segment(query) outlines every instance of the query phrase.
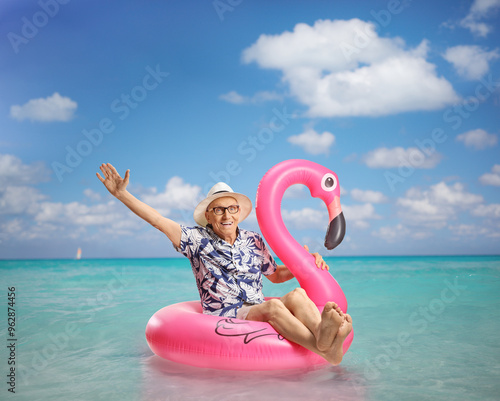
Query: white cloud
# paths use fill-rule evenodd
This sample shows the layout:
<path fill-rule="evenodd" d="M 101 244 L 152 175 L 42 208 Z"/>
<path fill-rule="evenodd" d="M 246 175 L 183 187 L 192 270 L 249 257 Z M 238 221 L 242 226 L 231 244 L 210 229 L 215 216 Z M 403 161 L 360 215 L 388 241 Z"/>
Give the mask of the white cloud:
<path fill-rule="evenodd" d="M 25 221 L 19 218 L 15 218 L 13 219 L 8 221 L 0 225 L 0 237 L 3 241 L 4 240 L 8 238 L 11 238 L 17 234 L 17 233 L 21 232 L 25 229 L 26 225 Z"/>
<path fill-rule="evenodd" d="M 431 187 L 430 196 L 437 204 L 444 204 L 456 206 L 462 208 L 466 208 L 477 204 L 483 201 L 482 196 L 466 192 L 464 185 L 458 182 L 452 185 L 448 185 L 443 182 L 441 182 Z"/>
<path fill-rule="evenodd" d="M 487 231 L 487 229 L 478 227 L 478 226 L 471 224 L 458 224 L 456 225 L 451 225 L 450 228 L 451 231 L 454 235 L 462 237 L 474 237 L 478 235 L 479 234 L 485 234 Z"/>
<path fill-rule="evenodd" d="M 143 221 L 125 208 L 123 208 L 115 199 L 104 203 L 89 206 L 79 202 L 61 203 L 63 202 L 40 202 L 37 213 L 33 218 L 33 224 L 29 229 L 33 231 L 30 238 L 48 238 L 56 233 L 72 238 L 76 238 L 85 234 L 88 229 L 97 229 L 108 236 L 132 235 L 142 228 L 146 225 Z"/>
<path fill-rule="evenodd" d="M 230 91 L 230 92 L 220 95 L 219 98 L 220 99 L 230 103 L 237 104 L 262 103 L 268 101 L 283 101 L 284 96 L 279 94 L 275 92 L 265 91 L 260 91 L 255 94 L 251 97 L 241 95 L 235 91 Z"/>
<path fill-rule="evenodd" d="M 34 214 L 38 209 L 38 203 L 47 197 L 34 188 L 29 186 L 8 186 L 0 189 L 0 214 L 10 215 L 25 214 Z"/>
<path fill-rule="evenodd" d="M 56 234 L 62 237 L 71 238 L 78 238 L 86 233 L 87 228 L 97 228 L 103 233 L 107 233 L 114 236 L 121 235 L 131 235 L 146 224 L 113 200 L 108 202 L 89 206 L 79 202 L 72 202 L 68 203 L 47 201 L 48 197 L 35 188 L 28 186 L 8 186 L 0 191 L 0 214 L 2 214 L 2 229 L 9 233 L 9 238 L 20 240 L 47 239 L 53 238 Z M 128 226 L 128 231 L 123 229 Z"/>
<path fill-rule="evenodd" d="M 388 201 L 387 197 L 381 192 L 377 191 L 367 190 L 353 189 L 350 193 L 351 197 L 356 201 L 372 203 L 383 203 Z"/>
<path fill-rule="evenodd" d="M 117 208 L 119 206 L 116 202 L 112 201 L 105 204 L 95 205 L 91 207 L 81 203 L 77 202 L 64 203 L 60 202 L 42 202 L 39 206 L 39 210 L 34 219 L 36 221 L 42 223 L 49 223 L 89 225 L 108 225 L 120 217 Z"/>
<path fill-rule="evenodd" d="M 475 0 L 472 4 L 469 12 L 467 16 L 459 22 L 459 25 L 470 30 L 474 34 L 481 37 L 486 37 L 491 32 L 493 28 L 482 20 L 492 15 L 500 6 L 500 0 Z"/>
<path fill-rule="evenodd" d="M 49 239 L 57 236 L 67 238 L 82 238 L 100 240 L 103 234 L 106 238 L 138 234 L 139 230 L 146 228 L 147 224 L 114 199 L 104 202 L 100 194 L 89 188 L 83 191 L 83 202 L 75 201 L 67 203 L 49 201 L 47 196 L 32 186 L 46 179 L 48 173 L 44 165 L 35 163 L 28 165 L 13 155 L 0 155 L 0 227 L 3 233 L 0 237 L 0 242 L 7 239 L 21 241 L 39 239 Z M 153 187 L 149 192 L 149 199 L 173 209 L 184 209 L 189 208 L 191 213 L 197 201 L 196 197 L 200 194 L 200 188 L 186 183 L 179 177 L 172 177 L 166 184 L 164 192 L 160 193 Z M 87 204 L 89 200 L 93 201 L 92 205 Z"/>
<path fill-rule="evenodd" d="M 235 91 L 231 91 L 227 93 L 220 95 L 219 98 L 220 99 L 230 103 L 237 104 L 241 104 L 246 103 L 250 100 L 248 98 L 239 94 Z"/>
<path fill-rule="evenodd" d="M 386 226 L 382 227 L 377 230 L 372 232 L 372 235 L 385 241 L 390 243 L 395 242 L 404 238 L 409 237 L 417 240 L 421 240 L 427 238 L 433 234 L 427 231 L 420 231 L 413 229 L 411 229 L 400 223 L 394 226 Z"/>
<path fill-rule="evenodd" d="M 284 99 L 284 95 L 282 95 L 273 91 L 259 91 L 251 98 L 251 102 L 256 103 L 260 103 L 268 101 L 281 101 Z"/>
<path fill-rule="evenodd" d="M 283 220 L 287 226 L 298 229 L 306 229 L 310 228 L 317 229 L 326 229 L 328 222 L 328 214 L 322 210 L 318 210 L 310 208 L 304 208 L 300 210 L 282 210 L 282 214 Z"/>
<path fill-rule="evenodd" d="M 402 147 L 389 148 L 381 147 L 367 153 L 362 159 L 367 166 L 371 168 L 395 168 L 405 166 L 411 166 L 414 168 L 430 169 L 435 167 L 440 161 L 442 157 L 438 152 L 434 152 L 427 155 L 423 153 L 420 149 L 413 147 L 405 149 Z"/>
<path fill-rule="evenodd" d="M 498 139 L 497 135 L 487 133 L 484 129 L 475 129 L 464 133 L 457 136 L 455 140 L 463 142 L 465 146 L 474 148 L 479 150 L 494 146 L 498 143 Z"/>
<path fill-rule="evenodd" d="M 282 210 L 281 213 L 283 220 L 288 227 L 301 230 L 306 229 L 312 229 L 325 230 L 328 225 L 328 214 L 326 210 L 320 210 L 307 207 L 297 210 Z M 342 210 L 347 223 L 349 225 L 360 228 L 366 228 L 369 224 L 367 220 L 381 219 L 381 217 L 375 213 L 375 208 L 370 203 L 364 203 L 366 204 L 348 206 L 342 205 Z"/>
<path fill-rule="evenodd" d="M 399 239 L 407 235 L 410 231 L 409 229 L 401 224 L 394 226 L 385 226 L 380 228 L 376 231 L 372 231 L 372 235 L 388 242 L 393 242 L 397 239 Z"/>
<path fill-rule="evenodd" d="M 479 177 L 479 181 L 484 185 L 500 186 L 500 165 L 497 164 L 492 167 L 491 173 L 486 173 Z"/>
<path fill-rule="evenodd" d="M 89 188 L 88 188 L 83 191 L 83 192 L 85 196 L 89 199 L 93 201 L 101 201 L 102 199 L 102 198 L 101 194 L 98 193 Z"/>
<path fill-rule="evenodd" d="M 151 194 L 143 196 L 144 202 L 156 209 L 161 213 L 167 215 L 170 209 L 188 210 L 192 212 L 202 197 L 201 187 L 185 183 L 181 177 L 173 176 L 167 183 L 163 192 L 157 194 L 156 187 Z"/>
<path fill-rule="evenodd" d="M 47 168 L 43 162 L 35 162 L 30 165 L 24 164 L 17 156 L 6 154 L 0 154 L 0 187 L 6 187 L 10 185 L 18 185 L 35 184 L 47 181 L 51 173 Z"/>
<path fill-rule="evenodd" d="M 500 218 L 500 204 L 496 203 L 498 204 L 479 205 L 472 210 L 471 214 L 475 216 L 490 218 Z"/>
<path fill-rule="evenodd" d="M 497 8 L 500 8 L 500 0 L 474 0 L 472 6 L 471 4 L 470 13 L 474 14 L 480 17 L 484 17 L 486 16 Z"/>
<path fill-rule="evenodd" d="M 382 217 L 376 214 L 374 206 L 370 203 L 365 203 L 360 205 L 342 205 L 342 210 L 347 223 L 359 228 L 367 228 L 369 225 L 368 220 L 379 219 Z"/>
<path fill-rule="evenodd" d="M 314 129 L 307 129 L 306 131 L 298 135 L 294 136 L 290 136 L 287 140 L 291 143 L 295 145 L 299 146 L 307 153 L 315 155 L 322 154 L 329 154 L 330 147 L 335 143 L 335 136 L 331 133 L 326 131 L 321 134 L 317 133 Z"/>
<path fill-rule="evenodd" d="M 302 184 L 294 184 L 286 189 L 286 190 L 283 197 L 286 199 L 287 198 L 293 199 L 296 198 L 303 198 L 307 195 L 306 192 L 306 186 Z"/>
<path fill-rule="evenodd" d="M 50 122 L 51 121 L 68 121 L 72 119 L 77 108 L 77 103 L 67 97 L 62 96 L 56 92 L 51 96 L 44 98 L 32 99 L 22 106 L 18 105 L 11 106 L 10 111 L 10 116 L 20 121 L 27 119 L 34 121 Z"/>
<path fill-rule="evenodd" d="M 307 207 L 299 210 L 282 210 L 282 216 L 285 223 L 288 227 L 296 229 L 313 229 L 326 230 L 329 220 L 327 211 L 323 209 L 320 210 Z M 369 220 L 373 220 L 382 218 L 375 211 L 373 205 L 369 203 L 354 205 L 342 205 L 342 210 L 348 226 L 353 226 L 359 228 L 367 228 L 369 225 Z"/>
<path fill-rule="evenodd" d="M 412 188 L 408 190 L 403 198 L 399 198 L 396 203 L 400 207 L 399 215 L 403 221 L 411 225 L 432 228 L 436 229 L 445 227 L 449 221 L 456 218 L 459 213 L 465 210 L 470 210 L 483 202 L 482 196 L 466 192 L 464 185 L 458 182 L 452 185 L 448 185 L 444 182 L 440 182 L 425 190 L 417 188 Z"/>
<path fill-rule="evenodd" d="M 495 238 L 500 237 L 500 230 L 498 226 L 493 226 L 487 227 L 483 225 L 479 226 L 474 224 L 459 224 L 455 225 L 451 225 L 449 228 L 454 235 L 458 237 L 464 237 L 468 239 L 473 238 L 480 236 Z"/>
<path fill-rule="evenodd" d="M 489 62 L 500 57 L 498 49 L 487 51 L 481 47 L 476 45 L 462 45 L 448 48 L 443 56 L 446 60 L 452 64 L 459 75 L 470 80 L 477 80 L 489 72 L 490 69 Z"/>
<path fill-rule="evenodd" d="M 261 35 L 256 42 L 244 51 L 242 57 L 245 63 L 255 62 L 262 68 L 277 69 L 283 72 L 283 81 L 289 84 L 291 94 L 309 108 L 308 115 L 312 117 L 357 116 L 374 116 L 394 114 L 407 111 L 439 109 L 449 104 L 458 102 L 459 98 L 448 81 L 436 75 L 436 66 L 426 60 L 428 46 L 425 40 L 415 49 L 407 49 L 403 39 L 379 37 L 374 24 L 356 19 L 349 20 L 319 20 L 312 26 L 302 23 L 297 24 L 292 32 L 286 32 L 276 35 Z"/>

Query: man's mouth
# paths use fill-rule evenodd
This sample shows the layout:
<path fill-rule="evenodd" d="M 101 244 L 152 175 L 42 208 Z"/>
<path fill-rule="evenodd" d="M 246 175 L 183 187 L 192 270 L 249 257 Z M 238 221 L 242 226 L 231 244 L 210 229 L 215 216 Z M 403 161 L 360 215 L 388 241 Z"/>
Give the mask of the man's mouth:
<path fill-rule="evenodd" d="M 222 224 L 221 222 L 222 226 L 227 227 L 232 226 L 233 222 L 222 222 Z"/>

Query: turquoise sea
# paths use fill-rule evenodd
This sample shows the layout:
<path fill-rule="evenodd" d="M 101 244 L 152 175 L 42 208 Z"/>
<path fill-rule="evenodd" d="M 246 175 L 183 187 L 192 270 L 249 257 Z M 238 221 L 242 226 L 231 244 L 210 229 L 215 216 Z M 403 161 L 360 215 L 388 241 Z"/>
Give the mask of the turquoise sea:
<path fill-rule="evenodd" d="M 198 298 L 189 262 L 185 259 L 22 260 L 0 261 L 1 371 L 0 400 L 144 400 L 334 400 L 498 400 L 500 396 L 500 256 L 435 256 L 429 257 L 343 257 L 326 258 L 331 272 L 344 289 L 354 323 L 355 334 L 353 343 L 340 366 L 288 371 L 256 372 L 219 371 L 185 366 L 162 360 L 151 352 L 145 340 L 144 331 L 150 316 L 165 305 Z M 297 282 L 279 284 L 265 283 L 264 291 L 266 296 L 279 296 L 294 288 Z M 11 361 L 15 362 L 15 380 L 9 378 Z M 15 393 L 8 392 L 11 385 L 15 383 Z"/>

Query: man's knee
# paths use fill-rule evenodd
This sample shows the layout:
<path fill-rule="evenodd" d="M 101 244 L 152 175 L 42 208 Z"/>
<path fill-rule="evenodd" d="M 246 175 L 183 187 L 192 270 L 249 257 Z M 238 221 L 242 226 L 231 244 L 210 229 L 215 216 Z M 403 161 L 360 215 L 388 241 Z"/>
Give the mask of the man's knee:
<path fill-rule="evenodd" d="M 288 293 L 283 297 L 283 301 L 287 304 L 288 303 L 300 303 L 304 301 L 304 300 L 308 298 L 307 294 L 303 288 L 298 287 Z"/>
<path fill-rule="evenodd" d="M 307 293 L 306 292 L 303 288 L 299 287 L 298 287 L 291 291 L 291 292 L 295 297 L 299 297 L 304 298 L 302 297 L 307 297 Z"/>
<path fill-rule="evenodd" d="M 273 320 L 278 316 L 286 312 L 287 312 L 287 310 L 285 306 L 281 300 L 277 299 L 271 299 L 266 302 L 267 310 L 267 314 L 268 320 Z"/>

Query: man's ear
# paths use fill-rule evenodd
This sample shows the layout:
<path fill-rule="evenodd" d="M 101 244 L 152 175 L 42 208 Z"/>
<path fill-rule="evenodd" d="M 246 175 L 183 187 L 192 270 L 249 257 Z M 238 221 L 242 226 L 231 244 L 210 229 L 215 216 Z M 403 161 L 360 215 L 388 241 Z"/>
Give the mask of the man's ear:
<path fill-rule="evenodd" d="M 209 212 L 206 211 L 205 213 L 205 217 L 208 223 L 210 223 L 209 216 L 210 218 Z"/>

